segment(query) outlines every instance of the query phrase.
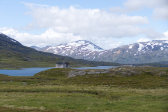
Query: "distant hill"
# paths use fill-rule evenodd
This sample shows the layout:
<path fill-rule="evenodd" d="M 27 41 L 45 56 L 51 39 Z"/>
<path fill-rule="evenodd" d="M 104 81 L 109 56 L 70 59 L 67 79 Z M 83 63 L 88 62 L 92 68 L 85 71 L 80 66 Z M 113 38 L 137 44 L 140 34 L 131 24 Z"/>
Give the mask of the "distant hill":
<path fill-rule="evenodd" d="M 113 62 L 117 63 L 126 64 L 140 64 L 160 62 L 164 62 L 168 61 L 168 41 L 164 40 L 155 40 L 147 42 L 140 42 L 128 45 L 121 46 L 113 49 L 105 50 L 104 50 L 91 42 L 85 40 L 81 40 L 79 41 L 71 42 L 66 44 L 62 44 L 57 46 L 49 46 L 42 48 L 34 48 L 41 51 L 48 52 L 64 56 L 69 56 L 73 58 L 79 59 L 83 59 L 93 61 Z"/>
<path fill-rule="evenodd" d="M 22 45 L 22 44 L 15 40 L 4 34 L 0 33 L 0 68 L 15 68 L 32 67 L 40 67 L 49 66 L 53 66 L 58 62 L 68 62 L 73 66 L 89 66 L 106 65 L 118 65 L 116 64 L 104 62 L 96 62 L 83 60 L 79 59 L 75 59 L 68 57 L 57 55 L 49 53 L 45 53 Z"/>

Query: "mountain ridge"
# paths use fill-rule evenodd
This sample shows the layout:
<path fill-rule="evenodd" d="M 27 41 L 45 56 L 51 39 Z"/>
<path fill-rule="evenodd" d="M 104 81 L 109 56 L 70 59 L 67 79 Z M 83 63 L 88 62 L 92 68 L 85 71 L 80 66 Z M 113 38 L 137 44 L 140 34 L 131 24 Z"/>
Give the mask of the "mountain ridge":
<path fill-rule="evenodd" d="M 65 56 L 69 56 L 78 59 L 82 59 L 94 61 L 99 61 L 112 62 L 126 64 L 134 64 L 151 63 L 155 62 L 154 63 L 162 61 L 168 61 L 168 41 L 166 40 L 154 40 L 146 42 L 140 42 L 127 45 L 119 46 L 119 47 L 107 50 L 105 50 L 98 46 L 98 49 L 95 50 L 93 49 L 92 48 L 98 45 L 93 44 L 93 43 L 86 40 L 79 40 L 81 43 L 82 41 L 84 42 L 77 46 L 70 46 L 72 42 L 73 43 L 78 43 L 78 41 L 71 42 L 66 44 L 62 44 L 54 47 L 51 47 L 51 46 L 46 49 L 41 49 L 41 51 L 48 52 Z M 90 48 L 83 47 L 83 43 L 86 42 L 92 47 L 90 50 Z"/>
<path fill-rule="evenodd" d="M 33 67 L 44 67 L 55 66 L 56 63 L 61 61 L 62 62 L 68 62 L 72 65 L 70 66 L 90 66 L 107 65 L 115 65 L 114 63 L 100 62 L 96 62 L 84 60 L 78 59 L 79 60 L 66 56 L 62 56 L 50 53 L 47 53 L 35 50 L 35 49 L 30 48 L 23 45 L 17 41 L 4 34 L 1 33 L 0 36 L 0 68 L 16 68 Z M 117 63 L 116 65 L 118 65 Z"/>
<path fill-rule="evenodd" d="M 96 53 L 97 52 L 105 50 L 100 47 L 96 45 L 89 41 L 85 40 L 79 40 L 77 41 L 72 42 L 65 44 L 61 44 L 57 46 L 53 47 L 54 46 L 48 46 L 41 48 L 36 48 L 36 50 L 39 50 L 44 52 L 48 52 L 61 55 L 64 56 L 68 56 L 78 59 L 84 59 L 88 60 L 90 54 L 91 55 L 92 55 Z"/>

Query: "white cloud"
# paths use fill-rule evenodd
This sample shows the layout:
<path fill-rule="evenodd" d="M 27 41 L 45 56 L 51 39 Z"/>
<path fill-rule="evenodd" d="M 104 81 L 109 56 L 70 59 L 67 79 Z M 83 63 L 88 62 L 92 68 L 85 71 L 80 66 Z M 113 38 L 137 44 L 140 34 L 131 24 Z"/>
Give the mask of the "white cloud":
<path fill-rule="evenodd" d="M 168 40 L 168 31 L 163 33 L 165 34 L 164 35 L 163 40 Z"/>
<path fill-rule="evenodd" d="M 107 49 L 116 47 L 125 43 L 119 42 L 118 43 L 117 39 L 125 38 L 130 38 L 130 39 L 138 36 L 139 35 L 143 35 L 147 36 L 151 39 L 159 38 L 164 37 L 163 34 L 158 33 L 150 29 L 145 29 L 141 26 L 148 24 L 148 20 L 146 17 L 140 16 L 131 16 L 124 14 L 115 14 L 111 11 L 107 11 L 99 9 L 84 9 L 76 8 L 72 6 L 68 8 L 60 8 L 56 6 L 52 6 L 32 4 L 24 3 L 24 4 L 30 8 L 30 10 L 29 14 L 33 17 L 33 21 L 27 26 L 30 30 L 36 29 L 36 30 L 41 28 L 47 30 L 37 35 L 38 34 L 23 33 L 11 28 L 0 28 L 0 32 L 2 32 L 13 37 L 15 39 L 28 46 L 37 45 L 35 46 L 56 45 L 72 41 L 81 40 L 88 40 L 99 45 L 99 46 Z M 120 8 L 116 8 L 115 10 L 120 10 Z"/>
<path fill-rule="evenodd" d="M 82 40 L 86 40 L 86 38 L 83 38 L 79 36 L 76 36 L 71 33 L 60 33 L 53 31 L 55 30 L 49 29 L 44 32 L 44 33 L 37 35 L 32 34 L 28 33 L 23 33 L 16 30 L 12 28 L 0 28 L 0 32 L 1 32 L 8 35 L 9 36 L 17 40 L 23 44 L 23 45 L 30 46 L 36 46 L 43 47 L 48 45 L 52 45 L 54 46 L 58 45 L 62 43 L 73 42 L 71 41 Z M 123 39 L 119 39 L 119 40 L 115 38 L 101 38 L 95 39 L 94 37 L 89 39 L 88 40 L 100 46 L 101 47 L 106 49 L 115 48 L 122 45 L 126 44 L 124 40 Z M 152 40 L 168 40 L 168 31 L 166 32 L 164 32 L 162 37 L 155 38 L 143 37 L 138 39 L 137 42 L 144 42 Z M 128 45 L 131 42 L 127 42 Z"/>
<path fill-rule="evenodd" d="M 138 16 L 130 16 L 122 14 L 120 15 L 115 14 L 110 12 L 111 11 L 106 11 L 98 9 L 79 9 L 72 6 L 71 7 L 62 9 L 58 7 L 41 6 L 31 5 L 31 9 L 30 13 L 34 19 L 34 20 L 29 26 L 29 28 L 47 28 L 45 29 L 51 28 L 55 30 L 56 32 L 67 33 L 72 33 L 75 35 L 79 35 L 83 37 L 89 37 L 87 38 L 94 37 L 118 37 L 135 36 L 141 33 L 142 29 L 138 26 L 141 25 L 149 23 L 146 17 Z"/>
<path fill-rule="evenodd" d="M 37 35 L 27 33 L 23 33 L 11 28 L 0 28 L 0 32 L 1 32 L 15 39 L 23 44 L 27 46 L 33 46 L 33 45 L 37 46 L 41 46 L 41 47 L 49 45 L 59 45 L 57 44 L 68 42 L 77 40 L 81 40 L 82 38 L 80 36 L 76 36 L 71 33 L 60 33 L 53 31 L 55 30 L 49 29 L 44 32 L 44 33 Z"/>
<path fill-rule="evenodd" d="M 8 28 L 4 27 L 5 28 L 0 28 L 0 32 L 4 33 L 5 34 L 18 41 L 24 45 L 29 46 L 36 46 L 43 47 L 49 45 L 55 46 L 60 44 L 74 41 L 81 40 L 86 40 L 86 38 L 83 38 L 79 36 L 75 36 L 71 33 L 68 34 L 55 32 L 54 30 L 50 29 L 46 30 L 44 33 L 37 35 L 32 34 L 28 33 L 24 33 L 20 32 L 19 31 L 12 28 Z M 106 49 L 113 48 L 117 47 L 123 44 L 124 43 L 114 40 L 112 39 L 114 38 L 100 38 L 96 40 L 94 39 L 96 38 L 91 38 L 88 40 L 100 46 L 101 47 Z"/>
<path fill-rule="evenodd" d="M 152 39 L 152 40 L 160 38 L 164 38 L 166 36 L 162 33 L 160 33 L 152 29 L 144 29 L 144 33 L 146 34 L 146 37 Z"/>
<path fill-rule="evenodd" d="M 128 8 L 133 10 L 137 10 L 145 7 L 150 8 L 157 7 L 157 6 L 161 7 L 159 6 L 164 4 L 163 3 L 167 0 L 127 0 L 124 4 L 124 6 Z"/>
<path fill-rule="evenodd" d="M 153 10 L 153 15 L 158 18 L 166 19 L 167 21 L 168 17 L 168 0 L 127 0 L 124 4 L 124 5 L 126 9 L 126 10 L 131 11 L 133 11 L 145 8 L 152 8 Z"/>
<path fill-rule="evenodd" d="M 168 38 L 168 31 L 163 34 Z"/>
<path fill-rule="evenodd" d="M 145 42 L 153 40 L 168 40 L 168 31 L 166 32 L 164 32 L 161 37 L 156 38 L 152 39 L 147 37 L 143 37 L 138 39 L 137 42 Z M 154 33 L 153 35 L 155 35 Z"/>
<path fill-rule="evenodd" d="M 156 8 L 153 13 L 153 14 L 155 17 L 163 19 L 168 20 L 168 6 L 164 7 Z"/>
<path fill-rule="evenodd" d="M 138 42 L 147 42 L 151 40 L 147 38 L 146 38 L 141 38 L 136 41 Z"/>

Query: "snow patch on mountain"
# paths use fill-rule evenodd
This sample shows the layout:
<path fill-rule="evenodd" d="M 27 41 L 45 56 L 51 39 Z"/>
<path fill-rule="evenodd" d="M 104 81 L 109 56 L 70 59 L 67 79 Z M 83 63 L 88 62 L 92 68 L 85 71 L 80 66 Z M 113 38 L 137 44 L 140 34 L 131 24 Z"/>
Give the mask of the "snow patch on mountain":
<path fill-rule="evenodd" d="M 15 43 L 19 43 L 19 42 L 12 38 L 0 32 L 0 34 L 1 36 L 7 38 L 5 39 L 9 39 L 9 41 L 11 41 Z"/>
<path fill-rule="evenodd" d="M 40 49 L 41 51 L 48 52 L 60 55 L 74 57 L 72 58 L 83 59 L 88 59 L 88 58 L 90 59 L 94 57 L 95 58 L 97 57 L 93 56 L 98 52 L 104 51 L 103 49 L 89 41 L 83 40 L 80 40 L 72 42 L 65 44 L 61 44 L 57 46 L 50 46 L 43 48 Z"/>
<path fill-rule="evenodd" d="M 141 42 L 135 43 L 128 45 L 126 45 L 112 49 L 107 50 L 103 50 L 103 49 L 96 45 L 91 42 L 84 40 L 81 40 L 77 41 L 52 47 L 53 46 L 49 46 L 44 48 L 43 47 L 41 51 L 48 52 L 56 54 L 65 56 L 69 56 L 73 58 L 80 59 L 84 59 L 94 61 L 99 61 L 114 62 L 127 64 L 134 63 L 148 63 L 160 61 L 168 61 L 168 41 L 162 40 L 156 40 L 145 42 Z M 164 57 L 165 58 L 160 58 L 160 57 Z"/>
<path fill-rule="evenodd" d="M 129 44 L 129 49 L 132 49 L 133 47 L 132 43 L 130 46 Z"/>
<path fill-rule="evenodd" d="M 137 52 L 141 53 L 142 52 L 143 53 L 149 51 L 155 50 L 159 50 L 159 48 L 162 52 L 165 48 L 168 48 L 168 41 L 164 40 L 152 40 L 154 41 L 142 42 L 136 43 L 128 45 L 128 50 L 126 51 L 130 50 L 134 50 L 132 49 L 136 50 L 137 48 Z"/>
<path fill-rule="evenodd" d="M 139 42 L 139 46 L 138 51 L 141 51 L 144 47 L 144 45 L 140 43 Z"/>

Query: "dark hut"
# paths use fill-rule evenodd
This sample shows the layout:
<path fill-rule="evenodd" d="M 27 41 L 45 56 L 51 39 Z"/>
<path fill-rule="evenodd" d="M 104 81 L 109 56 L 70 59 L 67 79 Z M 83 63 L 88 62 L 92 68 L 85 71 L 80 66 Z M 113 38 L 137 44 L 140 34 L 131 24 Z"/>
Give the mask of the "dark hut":
<path fill-rule="evenodd" d="M 56 63 L 56 68 L 69 68 L 69 63 L 67 62 L 60 62 Z"/>

